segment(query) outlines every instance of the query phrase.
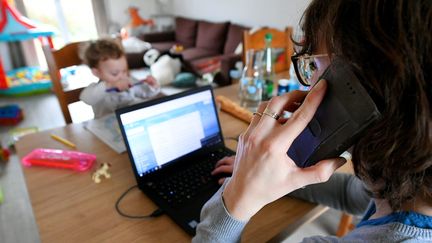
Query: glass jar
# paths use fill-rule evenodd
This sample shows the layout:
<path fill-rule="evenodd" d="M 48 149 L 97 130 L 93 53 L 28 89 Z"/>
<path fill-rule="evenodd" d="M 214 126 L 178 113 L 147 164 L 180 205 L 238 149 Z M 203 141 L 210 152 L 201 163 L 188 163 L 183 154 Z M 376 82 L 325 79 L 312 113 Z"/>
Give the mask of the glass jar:
<path fill-rule="evenodd" d="M 262 67 L 263 52 L 261 51 L 257 52 L 251 49 L 246 52 L 246 62 L 242 74 L 240 81 L 239 95 L 240 99 L 241 106 L 245 107 L 250 110 L 255 111 L 262 99 L 263 86 Z"/>

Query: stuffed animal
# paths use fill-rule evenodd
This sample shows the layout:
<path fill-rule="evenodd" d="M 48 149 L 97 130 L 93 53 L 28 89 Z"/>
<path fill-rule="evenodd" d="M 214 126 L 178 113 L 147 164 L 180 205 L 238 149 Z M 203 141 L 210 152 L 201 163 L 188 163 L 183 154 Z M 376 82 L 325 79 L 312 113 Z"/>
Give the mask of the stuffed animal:
<path fill-rule="evenodd" d="M 143 59 L 145 64 L 150 67 L 153 63 L 154 64 L 159 57 L 160 56 L 160 52 L 156 49 L 149 49 L 144 55 Z"/>
<path fill-rule="evenodd" d="M 139 14 L 139 9 L 136 7 L 132 6 L 128 8 L 128 13 L 130 17 L 130 21 L 126 26 L 121 29 L 121 36 L 124 40 L 125 39 L 132 36 L 138 36 L 143 33 L 145 33 L 151 30 L 155 25 L 154 21 L 152 19 L 148 19 L 142 18 Z"/>
<path fill-rule="evenodd" d="M 95 171 L 92 176 L 92 180 L 96 183 L 100 183 L 101 181 L 101 176 L 103 176 L 107 179 L 111 178 L 111 176 L 108 171 L 111 166 L 111 164 L 107 163 L 103 163 L 99 166 L 101 167 Z"/>
<path fill-rule="evenodd" d="M 150 67 L 151 75 L 158 81 L 160 85 L 166 85 L 171 84 L 174 79 L 181 69 L 181 63 L 179 58 L 174 58 L 167 54 L 159 56 L 160 54 L 158 50 L 154 49 L 150 49 L 150 50 L 146 52 L 143 58 L 145 63 Z"/>

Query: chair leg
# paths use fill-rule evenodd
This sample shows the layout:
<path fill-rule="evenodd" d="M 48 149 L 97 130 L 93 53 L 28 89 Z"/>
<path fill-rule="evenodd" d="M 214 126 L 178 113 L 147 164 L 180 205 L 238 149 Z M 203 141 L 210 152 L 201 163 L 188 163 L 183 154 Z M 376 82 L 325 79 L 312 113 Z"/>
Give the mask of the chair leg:
<path fill-rule="evenodd" d="M 348 232 L 354 228 L 352 223 L 353 219 L 353 216 L 345 213 L 343 213 L 341 217 L 341 218 L 336 235 L 336 236 L 341 237 L 345 236 Z"/>

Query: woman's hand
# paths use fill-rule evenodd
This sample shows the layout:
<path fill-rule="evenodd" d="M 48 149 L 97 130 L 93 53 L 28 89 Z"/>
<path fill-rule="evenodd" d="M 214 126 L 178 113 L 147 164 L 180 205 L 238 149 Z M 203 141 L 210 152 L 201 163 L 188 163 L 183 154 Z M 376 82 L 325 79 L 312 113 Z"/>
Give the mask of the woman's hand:
<path fill-rule="evenodd" d="M 231 215 L 240 220 L 247 220 L 267 204 L 303 186 L 326 181 L 333 173 L 339 167 L 346 161 L 340 158 L 321 161 L 312 167 L 300 168 L 287 156 L 287 152 L 293 141 L 304 129 L 310 121 L 324 96 L 327 86 L 326 81 L 322 79 L 307 95 L 303 92 L 292 92 L 283 96 L 275 97 L 269 102 L 261 105 L 258 110 L 258 115 L 254 116 L 250 125 L 245 133 L 241 135 L 234 164 L 233 175 L 223 193 L 224 202 Z M 296 110 L 293 114 L 290 119 L 277 119 L 265 114 L 274 112 L 281 114 L 285 110 Z M 298 103 L 304 103 L 299 107 Z"/>
<path fill-rule="evenodd" d="M 220 160 L 216 163 L 215 168 L 211 173 L 213 176 L 222 175 L 231 175 L 233 171 L 233 163 L 234 165 L 235 156 L 228 156 L 230 157 L 225 157 Z M 221 177 L 218 181 L 219 184 L 223 184 L 224 180 L 225 182 L 226 177 Z"/>

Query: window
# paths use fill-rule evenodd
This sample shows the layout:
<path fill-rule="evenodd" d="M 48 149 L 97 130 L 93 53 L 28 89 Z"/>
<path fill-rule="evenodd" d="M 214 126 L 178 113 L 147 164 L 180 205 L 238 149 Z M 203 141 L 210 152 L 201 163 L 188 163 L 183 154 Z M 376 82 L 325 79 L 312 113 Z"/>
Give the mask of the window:
<path fill-rule="evenodd" d="M 57 29 L 58 33 L 54 36 L 53 41 L 56 48 L 60 47 L 67 43 L 92 39 L 96 39 L 98 36 L 95 20 L 93 12 L 92 1 L 88 0 L 22 0 L 29 18 L 51 26 Z"/>

